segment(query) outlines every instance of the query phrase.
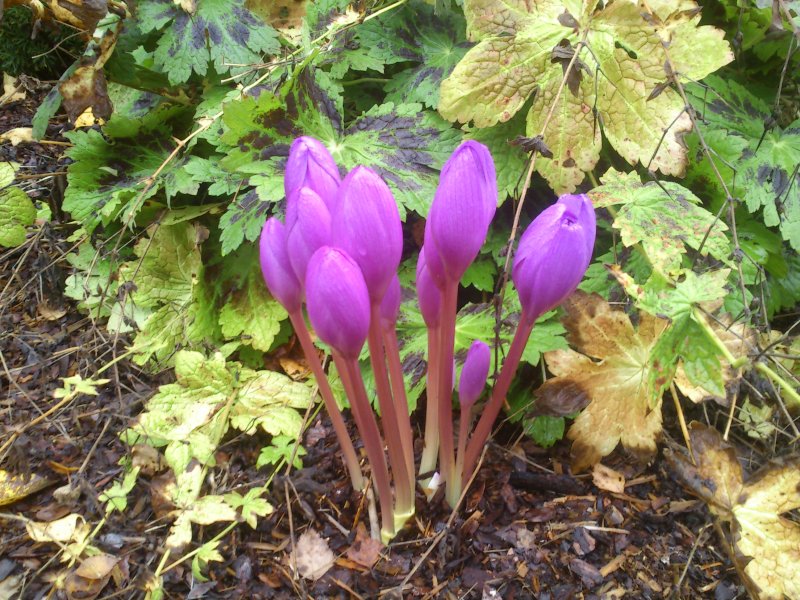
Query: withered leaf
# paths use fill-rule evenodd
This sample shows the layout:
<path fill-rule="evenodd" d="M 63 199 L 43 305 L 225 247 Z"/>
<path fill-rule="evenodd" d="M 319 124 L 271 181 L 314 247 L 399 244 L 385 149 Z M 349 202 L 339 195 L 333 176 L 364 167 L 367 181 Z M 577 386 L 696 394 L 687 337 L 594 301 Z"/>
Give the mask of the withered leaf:
<path fill-rule="evenodd" d="M 734 449 L 724 441 L 717 431 L 697 422 L 690 424 L 690 436 L 694 460 L 694 464 L 685 456 L 674 453 L 667 455 L 674 469 L 685 485 L 707 503 L 712 513 L 723 521 L 729 522 L 738 560 L 740 556 L 744 572 L 760 590 L 759 597 L 763 600 L 781 600 L 785 597 L 800 598 L 800 571 L 796 568 L 800 561 L 800 525 L 782 516 L 788 512 L 800 508 L 800 457 L 767 466 L 746 481 Z"/>
<path fill-rule="evenodd" d="M 535 396 L 551 406 L 557 402 L 569 404 L 568 397 L 579 393 L 585 395 L 589 402 L 587 406 L 574 422 L 567 435 L 572 441 L 573 470 L 581 471 L 612 452 L 620 442 L 628 450 L 644 456 L 651 456 L 656 450 L 656 441 L 662 426 L 661 403 L 649 376 L 653 368 L 650 358 L 653 346 L 665 328 L 667 322 L 642 312 L 637 329 L 625 313 L 614 309 L 599 296 L 576 292 L 563 304 L 566 312 L 564 324 L 568 332 L 568 340 L 575 350 L 559 350 L 545 354 L 547 366 L 555 376 L 537 390 Z"/>

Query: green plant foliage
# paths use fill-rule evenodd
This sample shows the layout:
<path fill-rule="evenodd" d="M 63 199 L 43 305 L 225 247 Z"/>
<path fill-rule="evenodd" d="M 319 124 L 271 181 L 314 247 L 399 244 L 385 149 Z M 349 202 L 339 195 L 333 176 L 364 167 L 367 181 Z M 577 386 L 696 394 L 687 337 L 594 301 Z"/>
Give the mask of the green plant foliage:
<path fill-rule="evenodd" d="M 29 197 L 23 190 L 15 186 L 11 186 L 0 190 L 0 246 L 11 247 L 16 247 L 24 244 L 26 237 L 26 228 L 34 223 L 36 216 L 36 209 Z"/>
<path fill-rule="evenodd" d="M 525 433 L 531 437 L 538 445 L 545 448 L 549 448 L 564 437 L 565 427 L 565 418 L 543 415 L 524 420 L 524 427 Z"/>
<path fill-rule="evenodd" d="M 442 86 L 439 110 L 447 119 L 486 127 L 510 120 L 535 93 L 527 118 L 526 136 L 542 135 L 554 158 L 539 158 L 536 167 L 558 193 L 573 191 L 599 160 L 601 145 L 600 128 L 615 150 L 633 165 L 640 163 L 669 175 L 683 175 L 687 157 L 680 135 L 692 127 L 679 94 L 667 86 L 666 62 L 685 80 L 699 80 L 734 59 L 721 30 L 700 25 L 694 1 L 649 3 L 654 15 L 636 3 L 612 2 L 600 8 L 596 1 L 582 2 L 555 0 L 520 1 L 466 0 L 464 6 L 469 38 L 479 43 L 469 51 Z M 559 96 L 566 67 L 576 50 L 580 54 Z M 550 123 L 544 122 L 552 111 Z"/>
<path fill-rule="evenodd" d="M 769 128 L 771 109 L 766 102 L 733 80 L 710 76 L 704 86 L 696 85 L 688 86 L 693 104 L 704 119 L 703 135 L 712 151 L 715 163 L 732 195 L 743 200 L 751 213 L 761 212 L 765 226 L 779 228 L 782 236 L 796 251 L 800 250 L 800 152 L 800 118 L 783 129 L 776 125 Z M 713 192 L 718 200 L 725 200 L 725 193 L 708 159 L 704 158 L 692 167 L 690 181 L 704 185 Z M 699 142 L 695 137 L 692 147 L 696 149 Z"/>
<path fill-rule="evenodd" d="M 596 208 L 620 206 L 613 222 L 613 228 L 620 230 L 622 241 L 625 246 L 641 245 L 655 270 L 665 275 L 674 275 L 681 271 L 683 257 L 689 248 L 727 263 L 730 258 L 730 244 L 725 234 L 728 227 L 702 206 L 699 198 L 679 184 L 650 182 L 643 184 L 635 173 L 623 174 L 612 169 L 603 176 L 601 185 L 590 193 Z"/>
<path fill-rule="evenodd" d="M 408 3 L 399 10 L 391 11 L 359 27 L 355 36 L 359 47 L 344 54 L 345 60 L 332 65 L 331 73 L 335 76 L 342 76 L 347 68 L 363 70 L 369 68 L 384 73 L 384 65 L 403 63 L 406 68 L 394 73 L 384 87 L 387 101 L 398 103 L 421 103 L 430 108 L 437 108 L 440 84 L 466 53 L 468 46 L 465 42 L 465 22 L 463 16 L 451 10 L 437 12 L 430 4 L 417 0 Z"/>
<path fill-rule="evenodd" d="M 153 58 L 155 66 L 168 75 L 170 83 L 177 84 L 187 81 L 193 73 L 205 77 L 212 63 L 216 73 L 241 73 L 248 65 L 262 63 L 262 54 L 274 54 L 280 48 L 275 30 L 256 17 L 241 0 L 205 0 L 178 5 L 168 0 L 146 0 L 137 4 L 139 26 L 144 33 L 157 31 L 161 33 Z"/>
<path fill-rule="evenodd" d="M 169 120 L 183 112 L 178 108 L 154 109 L 142 119 L 132 119 L 126 116 L 116 116 L 111 119 L 102 134 L 96 130 L 69 132 L 66 137 L 75 145 L 67 151 L 67 156 L 74 162 L 68 167 L 67 176 L 68 185 L 62 207 L 90 233 L 100 224 L 108 225 L 120 218 L 130 223 L 148 201 L 161 191 L 169 199 L 180 193 L 193 194 L 198 191 L 198 183 L 182 169 L 185 160 L 172 161 L 159 171 L 173 148 Z"/>

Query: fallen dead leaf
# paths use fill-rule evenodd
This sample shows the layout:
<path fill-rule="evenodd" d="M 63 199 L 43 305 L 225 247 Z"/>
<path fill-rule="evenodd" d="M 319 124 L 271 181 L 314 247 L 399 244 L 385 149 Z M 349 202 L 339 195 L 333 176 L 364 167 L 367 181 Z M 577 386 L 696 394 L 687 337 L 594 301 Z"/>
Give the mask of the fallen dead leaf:
<path fill-rule="evenodd" d="M 16 146 L 22 143 L 33 142 L 32 129 L 31 127 L 17 127 L 19 128 L 14 128 L 0 134 L 0 142 L 6 142 L 11 143 L 12 146 Z"/>
<path fill-rule="evenodd" d="M 614 493 L 624 493 L 625 487 L 625 477 L 617 471 L 600 463 L 594 465 L 592 474 L 593 482 L 599 489 Z"/>
<path fill-rule="evenodd" d="M 558 350 L 544 354 L 547 366 L 555 376 L 535 391 L 537 403 L 552 404 L 555 397 L 566 403 L 573 395 L 584 394 L 590 402 L 573 423 L 567 435 L 572 442 L 573 470 L 579 473 L 613 451 L 619 443 L 632 452 L 648 458 L 656 452 L 656 441 L 662 429 L 661 398 L 651 383 L 650 372 L 653 368 L 650 359 L 652 349 L 668 322 L 642 312 L 637 329 L 623 311 L 613 309 L 601 296 L 575 292 L 564 305 L 566 314 L 564 321 L 570 343 L 576 350 Z"/>
<path fill-rule="evenodd" d="M 16 78 L 6 73 L 3 73 L 3 94 L 0 98 L 0 106 L 9 103 L 25 99 L 26 95 L 23 87 Z"/>
<path fill-rule="evenodd" d="M 284 371 L 292 380 L 299 381 L 307 380 L 311 374 L 310 369 L 304 359 L 298 360 L 288 357 L 281 357 L 279 360 L 279 364 Z"/>
<path fill-rule="evenodd" d="M 98 596 L 107 584 L 120 559 L 108 554 L 100 554 L 84 559 L 78 567 L 66 577 L 64 585 L 68 600 L 92 600 Z"/>
<path fill-rule="evenodd" d="M 376 563 L 380 556 L 380 552 L 383 547 L 381 542 L 370 537 L 363 523 L 359 522 L 356 531 L 356 536 L 352 544 L 346 551 L 346 556 L 354 562 L 367 568 L 371 568 Z"/>
<path fill-rule="evenodd" d="M 38 542 L 54 542 L 66 543 L 76 541 L 83 541 L 89 534 L 91 527 L 80 514 L 72 513 L 60 519 L 50 522 L 42 522 L 30 521 L 26 522 L 26 530 L 33 541 Z"/>
<path fill-rule="evenodd" d="M 326 540 L 316 531 L 312 529 L 308 529 L 300 535 L 293 554 L 294 563 L 299 574 L 305 579 L 316 580 L 323 576 L 334 565 L 335 557 Z"/>
<path fill-rule="evenodd" d="M 691 423 L 690 432 L 694 463 L 686 456 L 671 451 L 666 455 L 679 477 L 688 488 L 707 503 L 711 512 L 721 520 L 731 524 L 731 536 L 738 555 L 734 557 L 745 573 L 760 590 L 759 597 L 763 600 L 781 600 L 785 597 L 800 599 L 800 525 L 784 516 L 788 512 L 800 508 L 800 457 L 778 464 L 768 465 L 745 482 L 744 474 L 734 449 L 724 441 L 717 431 L 699 423 Z"/>
<path fill-rule="evenodd" d="M 17 475 L 13 475 L 6 471 L 0 469 L 0 506 L 8 505 L 18 501 L 50 485 L 54 481 L 38 475 L 34 473 L 27 476 Z"/>

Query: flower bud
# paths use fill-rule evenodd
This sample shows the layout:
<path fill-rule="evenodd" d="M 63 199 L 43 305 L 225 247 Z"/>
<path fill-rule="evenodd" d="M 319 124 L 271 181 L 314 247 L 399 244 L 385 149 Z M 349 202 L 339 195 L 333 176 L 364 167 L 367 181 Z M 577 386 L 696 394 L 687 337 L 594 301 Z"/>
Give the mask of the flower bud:
<path fill-rule="evenodd" d="M 291 313 L 299 309 L 301 305 L 301 290 L 299 282 L 291 266 L 287 251 L 286 228 L 279 220 L 273 217 L 267 220 L 263 227 L 259 242 L 260 256 L 260 263 L 264 279 L 271 294 Z"/>
<path fill-rule="evenodd" d="M 348 359 L 356 359 L 361 351 L 368 334 L 370 319 L 370 301 L 365 281 L 357 264 L 347 253 L 338 248 L 323 246 L 316 251 L 309 261 L 306 276 L 306 301 L 309 319 L 313 328 L 320 339 Z"/>
<path fill-rule="evenodd" d="M 346 176 L 339 189 L 337 213 L 333 214 L 332 227 L 332 243 L 337 247 L 344 249 L 360 267 L 372 301 L 380 301 L 398 268 L 402 252 L 402 227 L 396 203 L 386 183 L 373 170 L 359 165 Z"/>
<path fill-rule="evenodd" d="M 491 352 L 489 346 L 480 340 L 475 340 L 469 348 L 462 370 L 459 385 L 459 399 L 462 409 L 471 407 L 481 395 L 485 386 L 489 370 L 491 358 Z"/>
<path fill-rule="evenodd" d="M 335 211 L 335 207 L 337 191 L 341 181 L 338 168 L 334 160 L 324 145 L 316 139 L 307 136 L 303 136 L 294 140 L 291 146 L 285 171 L 284 186 L 287 201 L 286 218 L 286 225 L 291 228 L 296 217 L 296 192 L 302 187 L 308 187 L 320 196 L 332 215 Z"/>
<path fill-rule="evenodd" d="M 397 321 L 401 302 L 401 288 L 398 276 L 395 274 L 390 283 L 386 291 L 380 306 L 381 325 L 383 329 L 393 329 Z"/>
<path fill-rule="evenodd" d="M 419 254 L 416 271 L 416 286 L 419 306 L 424 320 L 428 328 L 435 327 L 439 322 L 441 306 L 441 292 L 432 278 L 429 267 L 427 263 L 427 249 L 424 245 Z"/>
<path fill-rule="evenodd" d="M 330 243 L 331 231 L 331 218 L 327 207 L 320 197 L 310 188 L 303 187 L 296 193 L 297 203 L 297 213 L 296 218 L 287 235 L 287 251 L 291 265 L 296 276 L 302 287 L 304 287 L 307 266 L 311 257 L 317 249 Z"/>
<path fill-rule="evenodd" d="M 495 212 L 498 198 L 495 169 L 491 155 L 485 146 L 470 139 L 461 144 L 445 164 L 441 172 L 440 181 L 428 218 L 430 225 L 430 237 L 441 259 L 447 278 L 451 281 L 459 281 L 476 256 L 485 241 L 488 229 Z"/>
<path fill-rule="evenodd" d="M 514 259 L 512 278 L 518 293 L 525 317 L 530 320 L 535 320 L 544 313 L 554 308 L 575 290 L 583 277 L 591 259 L 596 233 L 596 218 L 591 200 L 585 195 L 564 195 L 553 205 L 544 210 L 529 226 L 522 237 Z"/>

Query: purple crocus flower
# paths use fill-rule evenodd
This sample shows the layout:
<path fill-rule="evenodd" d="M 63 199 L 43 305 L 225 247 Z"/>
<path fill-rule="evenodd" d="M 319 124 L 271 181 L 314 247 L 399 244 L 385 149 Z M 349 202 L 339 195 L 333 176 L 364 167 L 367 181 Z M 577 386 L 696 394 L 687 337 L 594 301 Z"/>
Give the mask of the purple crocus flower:
<path fill-rule="evenodd" d="M 303 136 L 294 140 L 291 146 L 285 171 L 284 184 L 285 194 L 287 199 L 286 220 L 286 225 L 291 228 L 296 218 L 296 192 L 303 187 L 308 187 L 318 194 L 328 208 L 331 214 L 335 213 L 337 192 L 341 180 L 337 165 L 325 146 L 316 139 L 307 136 Z"/>
<path fill-rule="evenodd" d="M 416 271 L 416 285 L 419 307 L 426 325 L 429 328 L 435 327 L 438 323 L 440 318 L 441 304 L 441 292 L 437 286 L 431 274 L 429 266 L 427 262 L 427 247 L 424 245 L 419 254 Z"/>
<path fill-rule="evenodd" d="M 484 242 L 497 205 L 498 196 L 494 163 L 488 148 L 470 139 L 459 146 L 445 164 L 441 172 L 440 181 L 428 218 L 429 226 L 425 241 L 433 243 L 442 262 L 447 278 L 451 281 L 458 281 L 477 255 Z"/>
<path fill-rule="evenodd" d="M 462 370 L 459 385 L 459 401 L 463 410 L 473 405 L 481 395 L 485 386 L 489 370 L 491 358 L 491 352 L 489 346 L 480 340 L 474 340 L 469 349 Z"/>
<path fill-rule="evenodd" d="M 339 189 L 337 212 L 333 213 L 332 230 L 332 244 L 346 251 L 361 268 L 372 300 L 376 302 L 380 301 L 398 268 L 402 252 L 402 227 L 396 203 L 389 188 L 379 175 L 367 167 L 357 166 L 346 176 Z"/>
<path fill-rule="evenodd" d="M 594 208 L 587 195 L 562 195 L 557 202 L 546 209 L 532 222 L 523 235 L 514 259 L 512 278 L 517 289 L 525 318 L 532 322 L 544 313 L 556 307 L 574 291 L 583 277 L 591 259 L 596 233 L 596 220 Z"/>
<path fill-rule="evenodd" d="M 306 276 L 306 303 L 310 322 L 319 338 L 348 359 L 356 360 L 367 338 L 370 322 L 370 300 L 364 278 L 356 262 L 343 250 L 324 245 L 316 251 L 309 261 Z"/>
<path fill-rule="evenodd" d="M 401 288 L 398 276 L 395 274 L 390 283 L 381 302 L 380 309 L 381 325 L 384 330 L 394 328 L 398 318 L 401 301 Z"/>
<path fill-rule="evenodd" d="M 302 287 L 304 286 L 307 266 L 311 257 L 317 249 L 330 243 L 331 233 L 331 218 L 327 207 L 321 198 L 314 191 L 307 187 L 303 187 L 296 193 L 296 203 L 297 211 L 296 218 L 287 235 L 287 249 L 291 265 L 296 276 Z"/>
<path fill-rule="evenodd" d="M 279 220 L 273 217 L 266 221 L 262 230 L 259 244 L 260 252 L 260 263 L 264 279 L 270 292 L 285 308 L 291 314 L 300 309 L 302 299 L 300 284 L 291 266 L 287 250 L 286 228 Z"/>

